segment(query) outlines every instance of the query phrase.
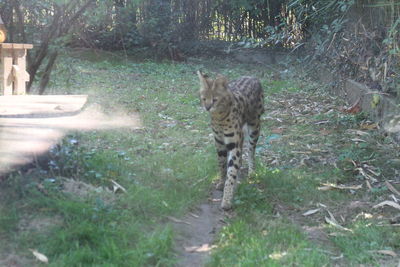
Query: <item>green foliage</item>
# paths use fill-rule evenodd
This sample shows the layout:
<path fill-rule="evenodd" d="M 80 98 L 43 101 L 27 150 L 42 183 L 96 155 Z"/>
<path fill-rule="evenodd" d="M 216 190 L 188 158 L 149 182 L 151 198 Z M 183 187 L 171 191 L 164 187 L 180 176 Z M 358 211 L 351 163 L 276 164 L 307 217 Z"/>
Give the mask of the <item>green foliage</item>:
<path fill-rule="evenodd" d="M 83 47 L 94 47 L 109 50 L 129 50 L 138 46 L 151 48 L 159 57 L 176 59 L 176 51 L 183 48 L 189 42 L 208 39 L 216 39 L 230 41 L 240 41 L 243 47 L 261 47 L 268 46 L 297 48 L 310 39 L 321 55 L 330 43 L 334 34 L 342 30 L 349 16 L 349 11 L 362 7 L 363 12 L 368 12 L 367 8 L 383 9 L 390 21 L 379 20 L 380 24 L 387 26 L 389 30 L 384 42 L 388 47 L 392 55 L 398 54 L 398 21 L 399 7 L 391 0 L 368 0 L 367 2 L 358 0 L 282 0 L 276 1 L 254 0 L 215 1 L 177 0 L 172 1 L 160 0 L 107 0 L 103 1 L 93 1 L 92 5 L 76 20 L 70 34 L 57 37 L 52 40 L 52 45 L 59 46 L 69 45 Z M 53 32 L 46 27 L 58 19 L 64 18 L 75 11 L 86 1 L 45 0 L 47 1 L 25 1 L 17 9 L 7 2 L 0 4 L 4 11 L 15 9 L 15 16 L 3 15 L 14 41 L 26 41 L 38 43 L 42 32 Z M 24 25 L 19 25 L 18 13 L 22 17 Z M 65 14 L 59 13 L 65 9 Z"/>
<path fill-rule="evenodd" d="M 309 34 L 309 37 L 315 41 L 317 46 L 317 51 L 323 53 L 326 44 L 331 40 L 333 35 L 341 30 L 346 22 L 346 16 L 351 7 L 355 4 L 355 0 L 346 1 L 330 0 L 317 1 L 313 0 L 290 0 L 288 4 L 288 9 L 294 11 L 296 18 L 303 26 L 303 31 Z"/>
<path fill-rule="evenodd" d="M 387 38 L 383 40 L 383 44 L 387 45 L 389 48 L 390 49 L 389 52 L 391 55 L 399 55 L 400 49 L 399 45 L 400 37 L 400 33 L 399 29 L 400 25 L 400 17 L 398 18 L 392 22 L 392 24 L 388 32 L 388 34 Z M 399 16 L 400 14 L 400 7 L 399 9 Z"/>

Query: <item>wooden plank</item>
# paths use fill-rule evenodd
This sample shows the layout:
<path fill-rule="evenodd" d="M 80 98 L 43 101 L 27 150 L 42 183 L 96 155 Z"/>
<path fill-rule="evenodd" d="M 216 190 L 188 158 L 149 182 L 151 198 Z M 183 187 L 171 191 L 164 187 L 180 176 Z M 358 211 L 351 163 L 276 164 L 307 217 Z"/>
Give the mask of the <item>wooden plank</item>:
<path fill-rule="evenodd" d="M 102 113 L 100 108 L 96 104 L 88 107 L 83 111 L 78 114 L 72 115 L 39 118 L 33 117 L 0 117 L 0 176 L 16 169 L 19 165 L 23 165 L 33 161 L 39 155 L 46 152 L 64 136 L 69 131 L 81 131 L 97 129 L 113 129 L 121 127 L 126 127 L 135 129 L 140 128 L 140 120 L 137 114 L 115 114 L 111 117 Z M 49 96 L 42 96 L 46 99 L 51 100 Z"/>
<path fill-rule="evenodd" d="M 14 63 L 13 67 L 14 89 L 14 94 L 21 95 L 25 95 L 26 91 L 26 82 L 28 82 L 30 77 L 26 70 L 26 49 L 16 49 L 18 50 L 14 50 Z"/>
<path fill-rule="evenodd" d="M 0 77 L 1 83 L 0 85 L 2 94 L 7 95 L 12 95 L 13 93 L 13 84 L 12 67 L 13 63 L 12 54 L 12 50 L 8 49 L 0 49 L 1 64 L 0 69 Z"/>
<path fill-rule="evenodd" d="M 32 49 L 33 47 L 33 45 L 31 44 L 25 44 L 9 43 L 0 43 L 0 48 L 9 49 Z"/>
<path fill-rule="evenodd" d="M 87 95 L 11 95 L 7 96 L 0 96 L 0 117 L 17 117 L 26 116 L 36 117 L 45 116 L 58 116 L 75 113 L 80 111 L 87 101 Z"/>

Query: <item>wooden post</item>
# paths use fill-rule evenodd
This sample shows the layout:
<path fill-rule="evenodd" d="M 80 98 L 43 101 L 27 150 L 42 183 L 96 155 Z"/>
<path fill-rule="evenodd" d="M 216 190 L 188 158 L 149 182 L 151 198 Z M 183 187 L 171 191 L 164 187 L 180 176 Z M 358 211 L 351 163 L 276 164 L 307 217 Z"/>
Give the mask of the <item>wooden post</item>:
<path fill-rule="evenodd" d="M 26 93 L 26 82 L 29 81 L 29 75 L 26 70 L 26 59 L 27 49 L 32 49 L 34 45 L 28 44 L 20 44 L 2 43 L 0 46 L 0 83 L 1 89 L 3 95 L 10 95 L 15 94 L 22 95 Z"/>
<path fill-rule="evenodd" d="M 14 73 L 14 88 L 15 92 L 14 93 L 19 95 L 27 93 L 26 92 L 26 82 L 28 82 L 30 78 L 29 74 L 26 70 L 26 58 L 27 50 L 25 49 L 19 49 L 14 52 L 14 63 L 13 67 L 17 70 Z"/>
<path fill-rule="evenodd" d="M 0 77 L 1 83 L 0 83 L 3 96 L 4 95 L 11 95 L 13 94 L 13 90 L 12 75 L 11 76 L 12 69 L 12 65 L 13 61 L 12 56 L 12 50 L 10 49 L 5 49 L 1 48 L 0 51 L 1 60 L 0 69 Z"/>

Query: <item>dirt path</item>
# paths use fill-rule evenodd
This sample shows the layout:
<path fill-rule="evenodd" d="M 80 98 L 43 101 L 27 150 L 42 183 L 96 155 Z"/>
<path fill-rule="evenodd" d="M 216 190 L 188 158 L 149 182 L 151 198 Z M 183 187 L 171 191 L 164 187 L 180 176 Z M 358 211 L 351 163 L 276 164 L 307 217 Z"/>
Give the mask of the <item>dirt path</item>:
<path fill-rule="evenodd" d="M 187 267 L 190 266 L 203 266 L 209 258 L 213 246 L 213 242 L 216 234 L 224 224 L 224 213 L 220 208 L 220 200 L 222 197 L 222 192 L 217 190 L 213 190 L 210 195 L 209 199 L 179 220 L 171 218 L 176 232 L 178 233 L 178 237 L 176 241 L 176 248 L 179 260 L 177 266 Z"/>

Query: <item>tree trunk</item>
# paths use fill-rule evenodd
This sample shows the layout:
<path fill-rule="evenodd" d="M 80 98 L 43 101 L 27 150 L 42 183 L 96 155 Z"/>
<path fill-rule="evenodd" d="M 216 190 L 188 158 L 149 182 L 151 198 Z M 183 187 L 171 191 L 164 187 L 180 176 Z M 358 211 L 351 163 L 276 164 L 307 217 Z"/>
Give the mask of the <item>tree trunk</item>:
<path fill-rule="evenodd" d="M 21 9 L 21 5 L 19 0 L 14 0 L 14 4 L 13 8 L 18 19 L 17 25 L 16 28 L 18 33 L 21 34 L 22 39 L 22 43 L 27 43 L 27 40 L 24 25 L 24 18 Z"/>
<path fill-rule="evenodd" d="M 52 22 L 49 27 L 47 31 L 43 35 L 41 43 L 33 59 L 29 64 L 28 71 L 30 75 L 30 79 L 27 86 L 27 92 L 29 93 L 34 80 L 39 69 L 42 64 L 44 59 L 48 56 L 48 50 L 50 45 L 53 40 L 66 35 L 70 30 L 76 21 L 95 0 L 87 0 L 76 12 L 71 15 L 71 10 L 75 9 L 77 2 L 71 2 L 66 6 L 63 7 L 55 6 L 55 11 Z M 53 60 L 55 61 L 57 57 L 57 53 L 53 52 L 50 57 L 49 62 L 46 68 L 52 68 L 54 64 Z M 39 93 L 43 93 L 48 82 L 45 77 L 45 79 L 41 79 L 40 85 L 40 89 Z M 49 78 L 51 70 L 49 70 L 48 76 Z"/>
<path fill-rule="evenodd" d="M 57 29 L 59 26 L 59 17 L 56 18 L 58 19 L 54 18 L 53 22 L 50 26 L 50 28 L 48 32 L 46 32 L 36 53 L 35 56 L 30 64 L 29 63 L 28 71 L 30 75 L 30 79 L 27 86 L 27 92 L 29 93 L 34 80 L 37 73 L 43 61 L 47 55 L 50 42 L 55 37 Z"/>
<path fill-rule="evenodd" d="M 49 60 L 47 64 L 44 72 L 41 78 L 40 82 L 39 91 L 39 95 L 42 95 L 44 92 L 50 79 L 51 72 L 56 61 L 58 54 L 57 50 L 56 52 L 55 50 L 54 53 L 53 51 L 49 57 Z"/>

